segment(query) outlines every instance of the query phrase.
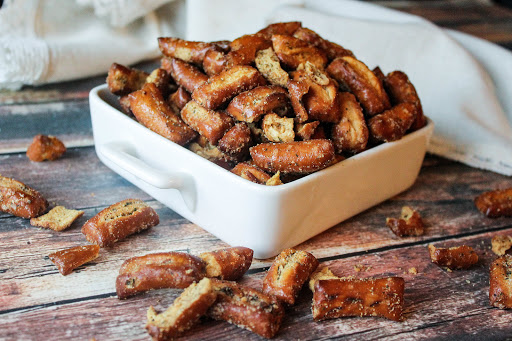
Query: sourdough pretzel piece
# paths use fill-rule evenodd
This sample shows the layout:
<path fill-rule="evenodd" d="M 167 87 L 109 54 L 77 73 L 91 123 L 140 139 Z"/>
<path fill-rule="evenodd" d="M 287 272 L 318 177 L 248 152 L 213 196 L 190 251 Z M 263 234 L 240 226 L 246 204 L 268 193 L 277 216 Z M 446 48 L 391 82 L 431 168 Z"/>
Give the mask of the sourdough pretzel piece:
<path fill-rule="evenodd" d="M 314 293 L 315 289 L 315 285 L 317 281 L 321 280 L 330 279 L 340 279 L 340 277 L 336 276 L 329 268 L 325 266 L 321 267 L 320 266 L 310 275 L 308 285 L 309 289 Z"/>
<path fill-rule="evenodd" d="M 79 210 L 67 209 L 63 206 L 56 206 L 47 213 L 36 218 L 32 218 L 29 223 L 33 226 L 47 228 L 51 229 L 55 231 L 62 231 L 69 227 L 73 222 L 84 214 L 84 211 Z"/>
<path fill-rule="evenodd" d="M 391 107 L 389 99 L 380 80 L 375 75 L 364 63 L 353 57 L 345 56 L 333 60 L 329 65 L 326 70 L 328 74 L 343 85 L 346 85 L 355 96 L 361 104 L 367 115 L 373 116 L 386 110 Z"/>
<path fill-rule="evenodd" d="M 278 85 L 282 87 L 287 87 L 289 79 L 288 73 L 281 68 L 280 64 L 279 59 L 271 47 L 267 49 L 259 50 L 256 54 L 255 61 L 256 67 L 269 82 L 274 85 Z"/>
<path fill-rule="evenodd" d="M 217 294 L 217 300 L 209 309 L 207 315 L 216 320 L 223 320 L 239 327 L 247 329 L 261 336 L 268 338 L 272 338 L 279 330 L 284 314 L 284 309 L 282 305 L 276 298 L 249 287 L 238 284 L 234 282 L 219 280 L 212 280 L 214 288 Z"/>
<path fill-rule="evenodd" d="M 198 257 L 182 252 L 164 252 L 162 253 L 155 253 L 137 257 L 130 258 L 123 263 L 119 271 L 119 274 L 116 280 L 116 291 L 119 299 L 123 299 L 149 290 L 165 288 L 186 288 L 191 284 L 200 280 L 206 275 L 205 270 L 205 263 Z"/>
<path fill-rule="evenodd" d="M 233 168 L 229 171 L 245 179 L 257 183 L 264 184 L 272 178 L 266 172 L 262 170 L 258 167 L 248 162 L 240 162 Z"/>
<path fill-rule="evenodd" d="M 485 215 L 490 218 L 495 218 L 505 216 L 512 216 L 512 187 L 506 189 L 500 190 L 496 190 L 485 192 L 476 197 L 474 201 L 477 209 Z"/>
<path fill-rule="evenodd" d="M 467 269 L 471 267 L 478 262 L 478 256 L 471 246 L 464 245 L 448 248 L 438 248 L 431 244 L 428 247 L 430 255 L 431 261 L 439 266 L 448 268 L 452 270 L 457 269 Z"/>
<path fill-rule="evenodd" d="M 490 280 L 489 299 L 492 306 L 502 309 L 512 309 L 512 256 L 507 254 L 498 258 L 491 264 L 490 271 Z"/>
<path fill-rule="evenodd" d="M 256 33 L 270 40 L 272 36 L 276 34 L 282 35 L 286 35 L 291 36 L 302 26 L 301 22 L 294 21 L 296 22 L 282 22 L 270 24 Z"/>
<path fill-rule="evenodd" d="M 295 114 L 295 119 L 297 123 L 303 123 L 308 121 L 309 119 L 308 113 L 304 105 L 303 98 L 309 91 L 310 87 L 310 82 L 302 81 L 298 81 L 290 80 L 287 85 L 291 103 Z"/>
<path fill-rule="evenodd" d="M 380 114 L 374 116 L 368 120 L 368 126 L 371 138 L 376 141 L 385 142 L 392 142 L 401 139 L 406 133 L 413 123 L 417 115 L 417 109 L 415 105 L 411 103 L 401 103 Z"/>
<path fill-rule="evenodd" d="M 329 60 L 333 60 L 337 57 L 350 56 L 354 57 L 352 51 L 348 50 L 337 44 L 324 39 L 314 31 L 308 28 L 300 27 L 294 32 L 293 36 L 306 42 L 311 45 L 320 49 L 325 52 L 326 55 Z"/>
<path fill-rule="evenodd" d="M 168 97 L 168 102 L 170 106 L 174 113 L 178 115 L 185 105 L 191 100 L 191 96 L 190 95 L 184 88 L 180 86 L 177 90 Z"/>
<path fill-rule="evenodd" d="M 335 155 L 333 143 L 329 140 L 323 139 L 317 139 L 313 140 L 288 142 L 284 143 L 263 143 L 250 148 L 250 153 L 255 165 L 266 171 L 273 173 L 279 171 L 283 173 L 296 173 L 301 174 L 310 173 L 325 168 L 333 161 Z"/>
<path fill-rule="evenodd" d="M 216 49 L 212 49 L 207 51 L 203 60 L 203 69 L 208 76 L 211 76 L 219 73 L 223 71 L 226 66 L 227 62 L 227 58 L 225 53 Z"/>
<path fill-rule="evenodd" d="M 319 280 L 315 283 L 312 308 L 313 317 L 315 321 L 342 317 L 355 316 L 377 316 L 386 318 L 395 321 L 401 321 L 404 301 L 403 297 L 404 293 L 404 279 L 400 277 L 387 277 L 389 278 L 367 279 L 344 278 L 338 279 L 327 279 Z"/>
<path fill-rule="evenodd" d="M 266 138 L 271 142 L 290 142 L 294 141 L 295 137 L 294 126 L 294 122 L 293 118 L 281 117 L 274 113 L 267 113 L 263 118 L 261 125 L 263 131 Z"/>
<path fill-rule="evenodd" d="M 32 142 L 28 148 L 26 154 L 28 158 L 32 161 L 37 162 L 48 160 L 53 161 L 59 158 L 66 152 L 66 148 L 64 144 L 57 137 L 44 135 L 39 134 L 34 137 Z"/>
<path fill-rule="evenodd" d="M 127 199 L 110 206 L 101 211 L 85 223 L 82 228 L 82 232 L 88 241 L 103 247 L 107 247 L 112 245 L 116 242 L 124 239 L 130 235 L 152 227 L 159 223 L 159 217 L 155 210 L 141 200 L 135 199 Z"/>
<path fill-rule="evenodd" d="M 151 83 L 155 84 L 162 94 L 165 99 L 170 93 L 176 89 L 176 84 L 174 84 L 172 77 L 165 69 L 161 68 L 157 68 L 152 71 L 146 79 L 146 83 Z"/>
<path fill-rule="evenodd" d="M 231 169 L 237 161 L 236 159 L 222 152 L 218 147 L 211 144 L 207 139 L 202 136 L 197 139 L 198 142 L 194 142 L 189 145 L 189 150 L 206 159 L 220 166 L 225 169 Z M 205 144 L 199 143 L 202 142 L 202 137 L 206 140 Z"/>
<path fill-rule="evenodd" d="M 294 70 L 298 68 L 300 64 L 307 62 L 311 63 L 320 69 L 324 69 L 328 61 L 324 51 L 310 45 L 304 41 L 292 36 L 275 34 L 272 37 L 272 43 L 273 49 L 278 57 L 285 67 Z"/>
<path fill-rule="evenodd" d="M 506 235 L 500 235 L 498 236 L 494 236 L 491 241 L 492 249 L 492 250 L 496 255 L 501 256 L 505 254 L 512 246 L 512 236 Z"/>
<path fill-rule="evenodd" d="M 293 305 L 302 287 L 312 273 L 318 267 L 319 263 L 317 259 L 312 254 L 305 251 L 292 249 L 291 248 L 282 251 L 275 259 L 267 273 L 263 281 L 263 292 L 276 297 L 289 305 Z"/>
<path fill-rule="evenodd" d="M 337 83 L 330 78 L 322 71 L 308 61 L 300 66 L 298 70 L 292 73 L 293 81 L 298 83 L 305 82 L 308 90 L 301 99 L 304 106 L 307 111 L 309 119 L 335 123 L 340 121 L 342 113 Z"/>
<path fill-rule="evenodd" d="M 274 85 L 269 86 L 260 86 L 242 93 L 234 97 L 226 109 L 226 112 L 239 121 L 244 121 L 250 123 L 259 121 L 262 116 L 277 109 L 284 107 L 288 102 L 287 92 L 284 88 Z"/>
<path fill-rule="evenodd" d="M 238 122 L 224 134 L 224 135 L 218 142 L 218 147 L 222 152 L 227 154 L 233 157 L 238 160 L 242 160 L 247 156 L 249 152 L 249 148 L 251 145 L 253 140 L 251 131 L 247 124 L 243 122 Z"/>
<path fill-rule="evenodd" d="M 337 152 L 338 153 L 346 152 L 355 154 L 365 150 L 369 139 L 369 132 L 362 109 L 355 97 L 355 96 L 347 92 L 342 92 L 339 94 L 340 104 L 342 110 L 341 119 L 337 124 L 333 125 L 331 132 L 331 137 Z"/>
<path fill-rule="evenodd" d="M 82 246 L 79 246 L 55 252 L 47 256 L 55 264 L 61 274 L 65 276 L 69 274 L 76 268 L 97 258 L 99 254 L 100 247 L 97 245 L 86 245 Z"/>
<path fill-rule="evenodd" d="M 195 66 L 178 59 L 172 58 L 167 58 L 163 57 L 162 61 L 166 60 L 165 64 L 168 71 L 178 85 L 182 86 L 186 90 L 191 93 L 197 88 L 203 84 L 208 80 L 208 76 L 203 73 Z"/>
<path fill-rule="evenodd" d="M 215 301 L 217 296 L 212 286 L 211 279 L 204 278 L 197 283 L 193 283 L 184 290 L 168 309 L 161 313 L 157 313 L 151 305 L 147 312 L 147 320 L 146 329 L 153 340 L 169 340 L 179 336 L 185 331 L 191 328 L 194 324 L 198 322 L 201 316 L 205 315 L 208 309 Z"/>
<path fill-rule="evenodd" d="M 180 60 L 198 65 L 202 65 L 203 60 L 205 55 L 207 51 L 213 49 L 217 47 L 215 43 L 210 43 L 190 41 L 183 40 L 178 38 L 166 37 L 159 37 L 158 40 L 158 44 L 161 51 L 164 55 L 170 57 L 180 59 Z"/>
<path fill-rule="evenodd" d="M 320 123 L 319 121 L 313 121 L 311 122 L 303 123 L 299 123 L 295 124 L 295 130 L 296 136 L 303 140 L 307 140 L 311 139 Z"/>
<path fill-rule="evenodd" d="M 37 217 L 45 212 L 48 206 L 48 202 L 39 192 L 23 183 L 11 178 L 5 177 L 0 175 L 0 211 L 2 211 L 16 216 L 28 219 Z"/>
<path fill-rule="evenodd" d="M 417 114 L 414 122 L 411 127 L 413 131 L 417 130 L 426 125 L 426 118 L 423 113 L 421 102 L 414 86 L 410 81 L 407 75 L 401 71 L 393 71 L 384 78 L 384 86 L 393 104 L 406 103 L 411 103 L 415 105 L 417 109 Z"/>
<path fill-rule="evenodd" d="M 226 132 L 232 127 L 234 123 L 232 118 L 224 112 L 211 110 L 205 108 L 193 100 L 185 105 L 181 111 L 181 116 L 184 122 L 188 124 L 193 129 L 203 136 L 207 138 L 212 145 L 216 145 L 219 139 L 223 137 Z"/>
<path fill-rule="evenodd" d="M 119 96 L 123 96 L 128 94 L 134 91 L 141 89 L 146 82 L 148 75 L 146 72 L 128 67 L 117 63 L 113 63 L 109 69 L 106 82 L 110 91 L 114 94 Z"/>
<path fill-rule="evenodd" d="M 146 83 L 142 89 L 134 92 L 129 95 L 130 103 L 130 109 L 139 122 L 149 129 L 158 134 L 180 145 L 185 145 L 195 138 L 197 135 L 190 127 L 185 124 L 179 116 L 174 113 L 169 105 L 164 99 L 161 93 L 153 83 Z"/>
<path fill-rule="evenodd" d="M 227 66 L 230 67 L 236 65 L 251 65 L 255 60 L 256 55 L 259 50 L 263 50 L 271 47 L 272 45 L 271 41 L 258 34 L 248 34 L 240 37 L 234 40 L 230 44 L 231 50 L 226 56 L 227 62 Z"/>
<path fill-rule="evenodd" d="M 224 104 L 235 96 L 243 92 L 265 84 L 266 82 L 262 75 L 254 67 L 242 65 L 237 65 L 209 78 L 207 82 L 195 89 L 191 97 L 207 109 L 213 110 Z"/>
<path fill-rule="evenodd" d="M 400 237 L 409 236 L 420 236 L 424 234 L 424 225 L 421 217 L 419 213 L 415 210 L 408 206 L 402 206 L 401 216 L 399 219 L 393 218 L 386 218 L 386 224 L 391 230 L 394 234 Z"/>
<path fill-rule="evenodd" d="M 206 277 L 218 278 L 224 280 L 234 281 L 240 279 L 247 271 L 252 264 L 253 254 L 253 250 L 245 247 L 232 247 L 224 249 L 201 253 L 199 256 L 206 264 Z"/>

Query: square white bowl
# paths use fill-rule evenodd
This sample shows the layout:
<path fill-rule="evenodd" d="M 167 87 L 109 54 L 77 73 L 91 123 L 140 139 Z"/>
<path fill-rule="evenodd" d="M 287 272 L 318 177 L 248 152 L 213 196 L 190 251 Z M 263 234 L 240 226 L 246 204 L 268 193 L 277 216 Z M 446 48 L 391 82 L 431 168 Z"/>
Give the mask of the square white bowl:
<path fill-rule="evenodd" d="M 182 216 L 231 245 L 248 247 L 254 250 L 254 257 L 262 259 L 274 256 L 285 248 L 292 247 L 353 216 L 409 188 L 417 178 L 434 126 L 430 119 L 426 126 L 394 142 L 384 143 L 320 171 L 286 184 L 277 186 L 265 186 L 253 183 L 240 177 L 151 131 L 120 111 L 117 97 L 111 94 L 105 84 L 93 89 L 90 94 L 90 108 L 96 152 L 101 161 L 115 172 Z"/>

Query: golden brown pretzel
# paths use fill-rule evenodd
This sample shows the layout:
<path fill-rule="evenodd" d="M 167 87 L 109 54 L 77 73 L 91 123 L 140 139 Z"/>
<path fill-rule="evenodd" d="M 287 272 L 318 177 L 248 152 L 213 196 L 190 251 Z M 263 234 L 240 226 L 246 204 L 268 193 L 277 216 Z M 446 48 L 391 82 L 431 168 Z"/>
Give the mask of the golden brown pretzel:
<path fill-rule="evenodd" d="M 431 244 L 428 247 L 430 257 L 432 262 L 442 267 L 446 267 L 450 269 L 467 269 L 471 267 L 478 262 L 478 256 L 471 246 L 464 245 L 448 248 L 438 248 Z"/>
<path fill-rule="evenodd" d="M 116 95 L 123 96 L 128 94 L 134 91 L 141 89 L 146 82 L 146 78 L 148 77 L 148 73 L 119 64 L 113 63 L 109 69 L 106 81 L 109 89 L 112 93 Z"/>
<path fill-rule="evenodd" d="M 154 83 L 161 93 L 162 93 L 163 97 L 167 97 L 175 88 L 176 90 L 176 84 L 172 80 L 171 75 L 163 68 L 157 68 L 152 71 L 146 79 L 146 83 Z"/>
<path fill-rule="evenodd" d="M 191 128 L 207 138 L 212 145 L 216 145 L 219 139 L 223 137 L 226 132 L 232 127 L 234 123 L 232 118 L 224 112 L 211 110 L 205 108 L 193 100 L 185 105 L 181 111 L 181 117 Z"/>
<path fill-rule="evenodd" d="M 246 247 L 231 247 L 228 248 L 202 253 L 198 256 L 206 263 L 206 276 L 209 277 L 218 278 L 224 280 L 234 281 L 240 279 L 247 271 L 252 264 L 253 254 L 253 250 Z"/>
<path fill-rule="evenodd" d="M 168 102 L 171 108 L 175 114 L 180 114 L 181 109 L 191 100 L 191 96 L 189 92 L 187 92 L 184 88 L 180 86 L 177 90 L 168 97 Z"/>
<path fill-rule="evenodd" d="M 287 87 L 289 76 L 287 72 L 282 69 L 279 60 L 277 56 L 271 47 L 269 48 L 260 50 L 256 53 L 255 62 L 257 68 L 262 74 L 270 83 L 274 85 L 278 85 L 282 87 Z"/>
<path fill-rule="evenodd" d="M 222 152 L 227 154 L 238 160 L 242 160 L 247 156 L 249 152 L 249 148 L 252 144 L 252 134 L 250 129 L 245 122 L 238 122 L 224 134 L 224 135 L 218 142 L 218 147 Z"/>
<path fill-rule="evenodd" d="M 170 340 L 179 336 L 184 332 L 192 327 L 207 311 L 211 305 L 215 302 L 217 295 L 213 289 L 211 279 L 204 278 L 197 283 L 193 283 L 184 290 L 168 309 L 158 314 L 151 305 L 147 312 L 147 320 L 146 329 L 153 340 Z"/>
<path fill-rule="evenodd" d="M 339 96 L 338 85 L 335 81 L 330 78 L 322 71 L 307 60 L 297 71 L 291 73 L 294 82 L 305 83 L 304 87 L 309 89 L 305 92 L 300 100 L 306 110 L 308 115 L 308 119 L 336 123 L 341 120 L 342 110 Z"/>
<path fill-rule="evenodd" d="M 386 222 L 387 226 L 391 229 L 394 234 L 400 237 L 409 236 L 420 236 L 424 234 L 424 226 L 423 221 L 419 213 L 415 210 L 408 206 L 402 206 L 401 216 L 399 219 L 393 218 L 386 218 Z"/>
<path fill-rule="evenodd" d="M 347 92 L 341 92 L 339 95 L 342 114 L 341 120 L 337 124 L 333 125 L 331 132 L 331 138 L 338 153 L 347 152 L 356 154 L 365 150 L 369 139 L 369 132 L 362 109 L 355 97 L 355 96 Z"/>
<path fill-rule="evenodd" d="M 337 57 L 350 56 L 354 56 L 352 51 L 348 50 L 337 44 L 324 39 L 314 31 L 308 28 L 300 27 L 294 32 L 293 36 L 304 41 L 313 46 L 317 47 L 325 52 L 328 59 L 331 60 L 335 59 Z"/>
<path fill-rule="evenodd" d="M 162 136 L 180 145 L 184 145 L 194 139 L 197 135 L 189 126 L 185 124 L 179 116 L 174 113 L 168 103 L 164 99 L 161 93 L 153 83 L 146 83 L 142 89 L 134 92 L 129 95 L 130 109 L 139 122 L 149 129 Z"/>
<path fill-rule="evenodd" d="M 6 212 L 16 216 L 28 219 L 37 217 L 45 212 L 48 207 L 48 201 L 37 191 L 21 182 L 11 178 L 5 177 L 0 175 L 0 211 Z"/>
<path fill-rule="evenodd" d="M 387 277 L 389 278 L 369 279 L 356 279 L 352 278 L 326 279 L 316 281 L 314 290 L 312 310 L 314 321 L 351 316 L 380 316 L 395 321 L 400 321 L 402 317 L 404 288 L 404 279 L 400 277 Z"/>
<path fill-rule="evenodd" d="M 496 190 L 485 192 L 481 194 L 475 198 L 474 202 L 478 210 L 484 214 L 488 217 L 493 218 L 504 216 L 512 216 L 512 187 L 506 189 L 500 190 Z"/>
<path fill-rule="evenodd" d="M 275 34 L 272 37 L 272 45 L 276 54 L 282 63 L 288 68 L 294 70 L 301 64 L 307 61 L 313 64 L 318 68 L 323 70 L 328 61 L 324 51 L 310 45 L 304 41 L 292 36 Z"/>
<path fill-rule="evenodd" d="M 302 287 L 312 273 L 318 267 L 319 263 L 317 259 L 312 254 L 305 251 L 292 249 L 285 249 L 275 259 L 267 273 L 263 281 L 263 292 L 274 296 L 286 303 L 292 305 L 294 304 Z"/>
<path fill-rule="evenodd" d="M 303 123 L 299 123 L 295 124 L 295 132 L 297 137 L 303 140 L 307 140 L 311 139 L 320 123 L 319 121 L 313 121 L 311 122 Z"/>
<path fill-rule="evenodd" d="M 208 80 L 208 76 L 201 72 L 198 68 L 193 65 L 174 58 L 164 58 L 163 60 L 167 59 L 168 61 L 166 64 L 169 70 L 168 71 L 179 86 L 186 88 L 184 89 L 191 93 L 197 88 L 203 84 Z"/>
<path fill-rule="evenodd" d="M 226 55 L 224 52 L 217 50 L 213 49 L 206 52 L 203 62 L 203 69 L 209 77 L 210 76 L 220 73 L 226 67 L 227 59 Z"/>
<path fill-rule="evenodd" d="M 368 120 L 368 126 L 371 138 L 375 141 L 384 142 L 389 142 L 401 139 L 406 133 L 413 123 L 417 115 L 417 109 L 415 105 L 411 103 L 400 103 L 388 110 L 387 110 L 380 114 L 374 116 Z"/>
<path fill-rule="evenodd" d="M 231 50 L 226 56 L 226 65 L 229 67 L 236 65 L 249 65 L 254 63 L 257 52 L 260 50 L 266 49 L 272 46 L 271 41 L 258 34 L 251 34 L 249 35 L 245 35 L 234 40 L 230 44 Z"/>
<path fill-rule="evenodd" d="M 350 56 L 335 58 L 329 65 L 326 70 L 328 74 L 343 85 L 349 88 L 361 104 L 367 115 L 373 116 L 386 110 L 391 107 L 389 99 L 380 80 L 375 75 L 364 63 Z"/>
<path fill-rule="evenodd" d="M 240 162 L 233 168 L 229 171 L 247 180 L 257 183 L 261 184 L 265 184 L 272 178 L 266 172 L 262 170 L 258 167 L 248 162 Z"/>
<path fill-rule="evenodd" d="M 271 142 L 290 142 L 294 141 L 295 137 L 294 126 L 294 122 L 293 118 L 282 117 L 272 112 L 264 116 L 261 123 L 261 127 L 267 140 Z"/>
<path fill-rule="evenodd" d="M 284 314 L 284 309 L 280 302 L 271 296 L 249 287 L 240 285 L 234 282 L 218 280 L 212 280 L 214 288 L 217 294 L 217 300 L 209 309 L 207 315 L 216 320 L 224 320 L 239 327 L 247 329 L 259 335 L 267 338 L 271 338 L 276 334 L 280 327 Z"/>
<path fill-rule="evenodd" d="M 207 109 L 215 109 L 224 104 L 232 98 L 240 93 L 254 88 L 258 86 L 265 85 L 266 82 L 262 75 L 254 68 L 250 66 L 237 65 L 209 78 L 207 82 L 197 88 L 192 94 L 192 98 Z"/>
<path fill-rule="evenodd" d="M 154 253 L 128 259 L 121 266 L 116 282 L 116 291 L 119 299 L 123 299 L 152 289 L 169 288 L 185 288 L 194 282 L 201 280 L 206 275 L 205 270 L 205 263 L 198 257 L 182 252 L 164 252 L 160 253 Z"/>
<path fill-rule="evenodd" d="M 251 123 L 259 120 L 265 114 L 285 106 L 288 102 L 288 98 L 286 90 L 279 86 L 272 85 L 268 86 L 260 86 L 242 93 L 234 97 L 226 109 L 226 112 L 239 121 L 243 121 Z"/>
<path fill-rule="evenodd" d="M 426 118 L 423 113 L 421 102 L 414 86 L 410 81 L 407 75 L 401 71 L 393 71 L 384 78 L 384 86 L 393 104 L 406 103 L 411 103 L 415 105 L 417 109 L 417 115 L 414 122 L 410 128 L 414 131 L 419 129 L 426 125 Z"/>
<path fill-rule="evenodd" d="M 295 31 L 301 27 L 301 22 L 294 21 L 296 22 L 283 22 L 275 23 L 271 24 L 257 32 L 257 34 L 262 36 L 268 39 L 271 39 L 272 35 L 278 34 L 283 35 L 289 35 L 289 36 L 293 35 Z"/>
<path fill-rule="evenodd" d="M 113 245 L 117 241 L 122 240 L 130 235 L 152 227 L 159 223 L 159 217 L 155 210 L 148 205 L 144 201 L 137 199 L 126 199 L 107 207 L 91 218 L 84 224 L 81 230 L 89 242 L 105 247 Z"/>
<path fill-rule="evenodd" d="M 301 174 L 313 172 L 324 168 L 332 162 L 335 154 L 333 145 L 330 140 L 322 139 L 317 139 L 313 140 L 288 142 L 286 143 L 263 143 L 250 148 L 250 153 L 255 165 L 268 172 L 275 173 L 279 171 L 285 173 L 296 173 Z"/>
<path fill-rule="evenodd" d="M 32 161 L 39 162 L 46 160 L 55 160 L 59 158 L 66 152 L 66 148 L 64 144 L 57 137 L 38 134 L 34 137 L 32 142 L 28 148 L 26 154 L 28 158 Z"/>
<path fill-rule="evenodd" d="M 61 274 L 65 276 L 69 274 L 76 268 L 97 258 L 100 250 L 100 246 L 96 245 L 83 245 L 55 252 L 48 255 L 49 259 L 55 264 Z"/>
<path fill-rule="evenodd" d="M 512 278 L 510 274 L 512 273 L 512 256 L 507 254 L 498 258 L 491 264 L 490 271 L 490 280 L 489 299 L 491 305 L 501 309 L 512 309 Z"/>
<path fill-rule="evenodd" d="M 193 63 L 197 65 L 202 65 L 203 60 L 205 55 L 208 50 L 214 49 L 218 46 L 214 43 L 210 43 L 191 41 L 187 41 L 182 39 L 169 37 L 159 37 L 158 40 L 158 44 L 161 51 L 164 55 L 169 57 L 176 58 L 188 63 Z"/>

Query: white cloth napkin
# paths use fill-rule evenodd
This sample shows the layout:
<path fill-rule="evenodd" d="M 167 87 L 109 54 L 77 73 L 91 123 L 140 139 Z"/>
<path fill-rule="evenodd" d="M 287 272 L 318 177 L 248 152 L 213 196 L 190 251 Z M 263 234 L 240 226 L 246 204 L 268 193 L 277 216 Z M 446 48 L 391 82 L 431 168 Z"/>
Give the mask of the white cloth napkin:
<path fill-rule="evenodd" d="M 88 27 L 76 31 L 89 38 L 102 34 L 101 44 L 112 49 L 83 49 L 84 41 L 53 31 L 46 56 L 52 66 L 48 71 L 31 70 L 32 75 L 39 73 L 38 83 L 79 77 L 99 71 L 104 72 L 113 60 L 128 64 L 155 53 L 156 42 L 142 39 L 154 33 L 182 36 L 188 39 L 208 41 L 233 38 L 259 29 L 269 22 L 302 20 L 303 26 L 313 29 L 324 37 L 352 50 L 356 56 L 371 68 L 378 65 L 386 73 L 398 69 L 407 73 L 420 95 L 426 115 L 434 121 L 436 128 L 428 150 L 433 153 L 477 167 L 512 176 L 512 104 L 510 79 L 512 79 L 512 53 L 493 44 L 457 32 L 443 30 L 421 18 L 367 3 L 349 0 L 258 0 L 187 0 L 186 4 L 175 1 L 166 6 L 175 6 L 165 15 L 150 15 L 131 23 L 128 28 L 115 29 L 102 22 L 103 26 L 95 29 Z M 62 48 L 63 42 L 71 42 L 79 53 L 72 54 L 72 68 L 66 57 L 73 49 Z M 6 82 L 2 75 L 2 38 L 0 38 L 0 83 Z M 136 17 L 132 14 L 123 19 L 109 19 L 113 23 L 124 23 Z M 108 2 L 108 0 L 78 0 L 83 3 Z M 51 52 L 55 44 L 61 47 L 60 53 Z M 131 40 L 129 45 L 119 46 L 121 40 Z M 87 62 L 81 58 L 83 53 L 92 60 Z M 31 84 L 30 78 L 17 83 Z M 172 25 L 162 25 L 162 18 Z M 132 44 L 138 46 L 136 57 Z M 14 68 L 13 76 L 22 70 Z M 58 58 L 59 64 L 53 60 L 55 54 Z M 20 59 L 27 62 L 26 56 Z"/>

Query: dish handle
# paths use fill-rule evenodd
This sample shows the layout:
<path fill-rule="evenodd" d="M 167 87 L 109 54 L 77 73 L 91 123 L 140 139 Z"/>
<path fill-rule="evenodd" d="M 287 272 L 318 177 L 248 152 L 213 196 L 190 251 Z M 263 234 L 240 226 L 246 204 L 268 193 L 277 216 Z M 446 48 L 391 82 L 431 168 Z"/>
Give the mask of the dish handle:
<path fill-rule="evenodd" d="M 188 174 L 181 172 L 170 172 L 157 169 L 148 164 L 136 156 L 137 154 L 135 148 L 126 142 L 110 142 L 96 146 L 97 152 L 120 168 L 136 177 L 146 183 L 154 187 L 161 189 L 175 189 L 179 190 L 186 205 L 192 213 L 195 208 L 196 200 L 195 185 L 193 180 Z"/>

